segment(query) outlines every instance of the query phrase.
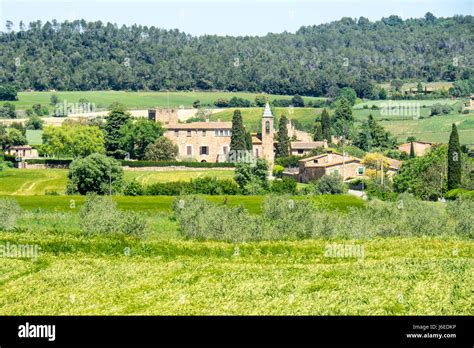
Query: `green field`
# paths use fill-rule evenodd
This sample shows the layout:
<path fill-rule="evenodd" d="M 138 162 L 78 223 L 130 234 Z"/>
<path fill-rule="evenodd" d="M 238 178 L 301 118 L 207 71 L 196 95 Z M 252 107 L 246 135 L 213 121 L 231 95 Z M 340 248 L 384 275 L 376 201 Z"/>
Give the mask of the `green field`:
<path fill-rule="evenodd" d="M 0 174 L 0 195 L 42 195 L 48 191 L 63 194 L 66 188 L 68 169 L 5 169 Z M 145 185 L 148 185 L 157 182 L 184 181 L 188 181 L 192 178 L 207 176 L 215 177 L 223 179 L 233 179 L 233 170 L 211 169 L 203 170 L 163 171 L 125 171 L 125 180 L 135 179 Z"/>
<path fill-rule="evenodd" d="M 288 118 L 296 120 L 303 125 L 310 126 L 314 124 L 315 117 L 323 112 L 321 108 L 287 108 L 277 107 L 272 109 L 275 115 L 278 118 L 284 115 Z M 253 132 L 259 131 L 261 127 L 261 119 L 263 111 L 263 108 L 240 108 L 244 123 L 247 129 Z M 222 111 L 215 113 L 211 116 L 211 120 L 231 121 L 235 108 L 229 108 Z"/>
<path fill-rule="evenodd" d="M 325 258 L 326 240 L 312 240 L 293 242 L 256 242 L 234 245 L 229 243 L 188 241 L 180 239 L 172 222 L 159 222 L 155 235 L 143 240 L 121 237 L 85 237 L 70 227 L 70 221 L 62 214 L 49 221 L 38 221 L 36 225 L 45 224 L 45 229 L 37 228 L 23 232 L 0 232 L 0 244 L 38 245 L 38 258 L 4 258 L 0 264 L 0 315 L 473 315 L 472 296 L 474 248 L 471 241 L 436 238 L 396 238 L 353 241 L 341 240 L 329 242 L 363 244 L 364 258 Z M 25 219 L 19 224 L 31 226 L 33 216 Z"/>
<path fill-rule="evenodd" d="M 424 119 L 415 120 L 383 121 L 381 123 L 386 129 L 396 136 L 400 142 L 405 142 L 408 136 L 415 136 L 417 140 L 432 142 L 448 143 L 449 137 L 453 123 L 457 124 L 460 141 L 463 144 L 474 144 L 474 114 L 468 115 L 456 115 L 436 116 Z"/>
<path fill-rule="evenodd" d="M 51 211 L 78 212 L 84 203 L 86 196 L 67 196 L 41 195 L 31 196 L 23 195 L 14 197 L 22 209 L 39 209 Z M 127 196 L 114 196 L 113 199 L 117 204 L 118 208 L 127 210 L 140 211 L 162 212 L 169 213 L 172 209 L 172 204 L 175 199 L 173 196 L 139 196 L 135 197 Z M 346 211 L 349 208 L 359 208 L 364 206 L 364 201 L 352 195 L 322 195 L 313 197 L 314 205 L 321 204 L 335 210 Z M 200 195 L 209 201 L 217 204 L 221 204 L 225 201 L 227 205 L 232 206 L 243 205 L 250 213 L 260 213 L 264 198 L 264 196 L 208 196 Z M 297 200 L 302 198 L 300 195 L 293 198 Z M 6 198 L 10 196 L 0 196 L 0 198 Z"/>
<path fill-rule="evenodd" d="M 39 104 L 53 108 L 49 105 L 51 95 L 54 94 L 58 96 L 61 102 L 76 103 L 82 98 L 87 99 L 89 103 L 94 103 L 97 109 L 104 109 L 114 102 L 118 102 L 125 105 L 128 109 L 143 109 L 157 107 L 180 107 L 191 108 L 194 100 L 200 100 L 201 104 L 208 104 L 213 105 L 214 101 L 220 98 L 230 99 L 235 96 L 249 100 L 253 102 L 257 93 L 233 92 L 137 92 L 115 91 L 70 91 L 66 92 L 18 92 L 18 101 L 13 102 L 18 110 L 30 108 L 35 104 Z M 276 99 L 291 99 L 292 96 L 276 95 L 267 95 L 271 100 Z M 322 98 L 308 97 L 304 97 L 306 102 Z"/>

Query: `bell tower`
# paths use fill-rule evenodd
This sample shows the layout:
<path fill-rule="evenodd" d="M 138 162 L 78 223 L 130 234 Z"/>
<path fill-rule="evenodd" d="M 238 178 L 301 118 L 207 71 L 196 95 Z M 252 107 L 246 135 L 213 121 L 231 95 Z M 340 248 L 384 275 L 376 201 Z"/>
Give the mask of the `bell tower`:
<path fill-rule="evenodd" d="M 271 167 L 274 161 L 274 119 L 269 105 L 267 101 L 262 117 L 262 136 L 261 134 L 262 140 L 262 157 L 266 159 Z"/>

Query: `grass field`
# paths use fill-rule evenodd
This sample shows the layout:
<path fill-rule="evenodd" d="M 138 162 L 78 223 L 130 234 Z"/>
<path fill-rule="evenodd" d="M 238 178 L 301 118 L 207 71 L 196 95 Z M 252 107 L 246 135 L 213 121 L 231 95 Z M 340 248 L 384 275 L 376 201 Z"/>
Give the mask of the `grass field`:
<path fill-rule="evenodd" d="M 279 107 L 273 108 L 274 116 L 278 118 L 285 114 L 287 118 L 296 120 L 303 125 L 312 125 L 317 115 L 321 114 L 322 109 L 318 108 L 286 108 Z M 240 108 L 246 129 L 255 132 L 260 131 L 263 108 Z M 231 121 L 234 112 L 237 108 L 229 108 L 211 115 L 211 120 Z"/>
<path fill-rule="evenodd" d="M 157 235 L 144 240 L 110 237 L 86 237 L 73 231 L 62 233 L 59 216 L 55 225 L 48 224 L 49 230 L 29 232 L 0 232 L 0 245 L 17 244 L 38 246 L 38 257 L 33 259 L 4 257 L 0 266 L 0 315 L 342 315 L 473 315 L 472 296 L 474 243 L 465 240 L 434 238 L 396 238 L 356 241 L 329 241 L 364 245 L 364 258 L 325 258 L 326 240 L 312 240 L 293 242 L 256 242 L 237 245 L 225 243 L 187 241 L 171 236 L 174 230 L 171 222 L 162 225 Z"/>
<path fill-rule="evenodd" d="M 381 123 L 388 131 L 397 136 L 398 140 L 402 142 L 406 141 L 408 136 L 415 136 L 417 140 L 432 142 L 448 143 L 449 137 L 453 123 L 457 124 L 460 141 L 463 144 L 474 144 L 474 114 L 468 115 L 456 115 L 436 116 L 425 119 L 414 120 L 388 121 L 382 121 Z"/>
<path fill-rule="evenodd" d="M 143 109 L 157 107 L 180 107 L 191 108 L 194 100 L 200 100 L 201 104 L 209 104 L 213 105 L 214 101 L 220 98 L 230 99 L 235 96 L 249 100 L 253 102 L 257 93 L 233 92 L 137 92 L 115 91 L 72 91 L 70 92 L 22 92 L 18 93 L 18 101 L 13 102 L 18 110 L 30 108 L 35 104 L 39 104 L 50 107 L 50 99 L 52 94 L 57 95 L 61 102 L 76 103 L 82 98 L 87 99 L 89 103 L 94 103 L 97 109 L 107 108 L 111 103 L 118 102 L 131 109 Z M 291 99 L 292 96 L 276 95 L 269 95 L 269 99 Z M 305 101 L 315 100 L 322 98 L 308 97 L 304 97 Z"/>
<path fill-rule="evenodd" d="M 0 174 L 0 195 L 43 195 L 47 191 L 54 191 L 63 195 L 66 188 L 68 169 L 5 169 Z M 188 170 L 168 172 L 166 171 L 161 172 L 157 171 L 125 171 L 125 180 L 135 179 L 145 185 L 148 185 L 157 182 L 184 181 L 203 176 L 209 176 L 224 179 L 233 179 L 233 170 L 211 169 L 204 170 Z"/>
<path fill-rule="evenodd" d="M 41 209 L 49 211 L 78 212 L 83 205 L 86 198 L 85 196 L 65 196 L 43 195 L 29 196 L 24 195 L 13 197 L 23 209 Z M 119 209 L 138 211 L 161 212 L 169 213 L 172 209 L 172 204 L 175 199 L 173 196 L 139 196 L 135 197 L 125 196 L 114 196 L 113 198 Z M 264 198 L 264 196 L 219 196 L 202 196 L 212 203 L 222 204 L 225 200 L 227 205 L 232 206 L 243 205 L 250 213 L 260 213 Z M 323 195 L 312 197 L 315 204 L 323 204 L 329 208 L 344 211 L 351 207 L 358 208 L 364 206 L 364 201 L 352 195 Z M 296 196 L 295 199 L 301 199 L 301 196 Z M 0 198 L 5 198 L 10 196 L 0 196 Z"/>

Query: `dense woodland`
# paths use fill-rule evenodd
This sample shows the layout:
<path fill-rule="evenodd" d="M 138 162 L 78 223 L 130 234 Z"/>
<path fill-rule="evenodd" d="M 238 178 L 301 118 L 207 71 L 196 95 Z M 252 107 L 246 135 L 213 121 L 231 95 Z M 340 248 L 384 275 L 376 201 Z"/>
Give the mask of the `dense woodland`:
<path fill-rule="evenodd" d="M 294 95 L 331 96 L 333 88 L 351 86 L 361 98 L 378 94 L 374 84 L 395 80 L 450 81 L 473 78 L 472 58 L 474 54 L 473 16 L 457 16 L 450 18 L 437 18 L 428 12 L 424 18 L 403 20 L 396 15 L 374 22 L 362 17 L 358 19 L 346 18 L 326 24 L 302 27 L 295 33 L 268 34 L 262 37 L 225 37 L 210 35 L 195 37 L 176 30 L 165 30 L 154 27 L 134 25 L 130 27 L 79 20 L 71 22 L 33 22 L 28 24 L 7 22 L 7 31 L 0 34 L 0 78 L 3 83 L 12 83 L 20 90 L 108 90 L 189 90 L 193 89 L 210 90 L 251 91 Z"/>

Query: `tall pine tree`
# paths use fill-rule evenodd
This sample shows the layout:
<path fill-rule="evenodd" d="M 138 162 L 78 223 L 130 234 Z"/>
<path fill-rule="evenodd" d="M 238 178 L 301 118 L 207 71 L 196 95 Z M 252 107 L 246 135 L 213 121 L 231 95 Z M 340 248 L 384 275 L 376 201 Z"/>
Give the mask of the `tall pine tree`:
<path fill-rule="evenodd" d="M 410 159 L 415 158 L 414 146 L 413 142 L 413 140 L 410 145 L 410 152 L 409 157 Z"/>
<path fill-rule="evenodd" d="M 461 151 L 457 129 L 456 125 L 453 123 L 449 141 L 448 150 L 448 165 L 447 182 L 448 190 L 454 189 L 459 187 L 461 183 Z"/>
<path fill-rule="evenodd" d="M 235 110 L 233 115 L 232 122 L 232 130 L 230 147 L 230 151 L 235 151 L 235 155 L 239 151 L 247 150 L 246 132 L 243 123 L 242 116 L 240 110 Z"/>
<path fill-rule="evenodd" d="M 288 135 L 287 123 L 288 121 L 285 115 L 282 115 L 279 121 L 279 126 L 277 134 L 277 139 L 278 141 L 277 146 L 276 157 L 286 157 L 289 155 L 290 139 Z"/>
<path fill-rule="evenodd" d="M 322 129 L 321 123 L 319 122 L 315 122 L 314 128 L 313 139 L 315 141 L 321 141 L 324 139 Z"/>
<path fill-rule="evenodd" d="M 326 109 L 323 109 L 323 111 L 321 117 L 321 125 L 323 137 L 323 139 L 326 139 L 328 143 L 331 143 L 331 122 L 329 114 Z"/>

